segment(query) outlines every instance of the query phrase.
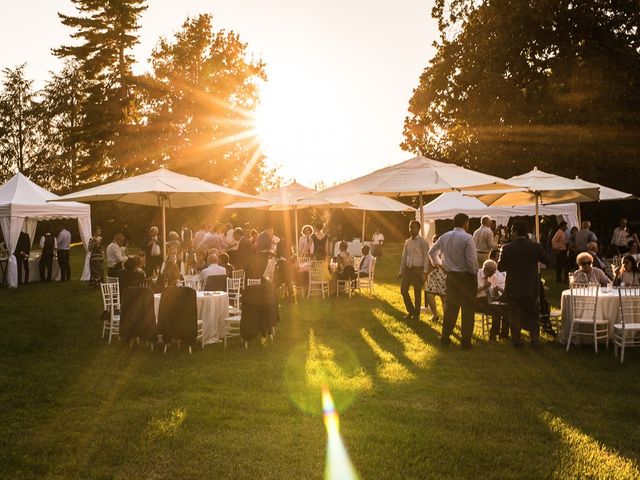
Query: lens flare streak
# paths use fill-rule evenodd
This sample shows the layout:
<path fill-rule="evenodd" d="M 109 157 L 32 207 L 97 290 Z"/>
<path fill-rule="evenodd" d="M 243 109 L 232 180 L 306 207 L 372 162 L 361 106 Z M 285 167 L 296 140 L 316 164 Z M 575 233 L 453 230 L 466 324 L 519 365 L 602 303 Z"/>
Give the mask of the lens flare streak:
<path fill-rule="evenodd" d="M 351 462 L 339 432 L 339 418 L 329 388 L 324 384 L 321 389 L 322 393 L 322 400 L 324 424 L 327 431 L 327 450 L 324 476 L 325 480 L 334 480 L 339 479 L 343 480 L 358 479 L 357 474 Z"/>

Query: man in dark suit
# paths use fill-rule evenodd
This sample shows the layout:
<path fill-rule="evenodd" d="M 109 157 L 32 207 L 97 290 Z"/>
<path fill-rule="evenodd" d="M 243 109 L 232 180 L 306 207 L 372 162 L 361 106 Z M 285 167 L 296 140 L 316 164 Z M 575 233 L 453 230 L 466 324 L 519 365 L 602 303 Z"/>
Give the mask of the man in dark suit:
<path fill-rule="evenodd" d="M 538 262 L 548 265 L 550 261 L 548 256 L 542 245 L 528 238 L 526 225 L 520 221 L 516 221 L 512 227 L 511 233 L 512 241 L 503 246 L 498 264 L 498 270 L 506 272 L 506 280 L 504 296 L 508 305 L 509 319 L 511 326 L 513 346 L 522 349 L 521 328 L 530 330 L 531 348 L 540 349 L 539 336 L 539 306 L 540 284 L 538 268 Z"/>
<path fill-rule="evenodd" d="M 28 283 L 29 279 L 29 260 L 31 241 L 27 233 L 21 231 L 18 239 L 14 253 L 17 262 L 18 284 L 24 283 Z M 25 273 L 23 282 L 22 280 L 22 273 L 23 267 Z"/>
<path fill-rule="evenodd" d="M 246 237 L 243 229 L 238 227 L 234 231 L 234 239 L 239 243 L 233 257 L 233 263 L 236 269 L 243 270 L 248 274 L 249 267 L 250 269 L 253 252 L 253 247 L 251 241 Z"/>

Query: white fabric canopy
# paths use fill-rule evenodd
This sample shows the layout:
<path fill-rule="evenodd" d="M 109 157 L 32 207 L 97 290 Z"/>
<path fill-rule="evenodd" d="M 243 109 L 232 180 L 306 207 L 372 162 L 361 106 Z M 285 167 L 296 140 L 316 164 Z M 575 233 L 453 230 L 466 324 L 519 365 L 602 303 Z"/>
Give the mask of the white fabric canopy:
<path fill-rule="evenodd" d="M 60 197 L 42 188 L 20 173 L 18 173 L 0 188 L 0 224 L 5 241 L 11 255 L 9 259 L 7 274 L 7 280 L 10 287 L 17 287 L 17 266 L 16 259 L 13 255 L 19 235 L 22 228 L 29 235 L 32 242 L 38 220 L 45 220 L 67 218 L 78 218 L 81 237 L 86 250 L 91 234 L 90 205 L 74 202 L 63 202 L 49 203 L 49 201 L 58 199 Z M 89 256 L 87 252 L 81 280 L 89 280 Z"/>
<path fill-rule="evenodd" d="M 521 216 L 535 216 L 535 204 L 515 206 L 488 206 L 475 197 L 470 197 L 458 192 L 448 192 L 443 194 L 424 206 L 422 220 L 418 211 L 415 218 L 425 224 L 425 238 L 431 238 L 435 232 L 434 228 L 436 220 L 452 219 L 458 213 L 464 213 L 475 219 L 488 214 L 494 219 L 498 225 L 506 225 L 510 217 Z M 577 205 L 573 203 L 567 204 L 545 205 L 539 206 L 539 214 L 561 216 L 568 224 L 570 228 L 578 225 Z"/>
<path fill-rule="evenodd" d="M 158 170 L 69 194 L 59 198 L 63 200 L 104 201 L 116 201 L 141 205 L 162 207 L 163 229 L 163 244 L 164 256 L 166 259 L 166 208 L 179 208 L 220 204 L 245 199 L 254 201 L 258 198 L 234 189 L 211 183 L 198 178 L 179 174 L 163 167 Z"/>

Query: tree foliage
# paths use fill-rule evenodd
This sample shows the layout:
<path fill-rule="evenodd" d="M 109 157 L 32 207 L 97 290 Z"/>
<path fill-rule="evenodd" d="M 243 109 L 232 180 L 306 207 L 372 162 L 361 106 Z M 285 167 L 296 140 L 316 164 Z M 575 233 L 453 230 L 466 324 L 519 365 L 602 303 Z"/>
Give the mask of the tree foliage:
<path fill-rule="evenodd" d="M 631 174 L 640 159 L 640 144 L 637 140 L 640 122 L 640 10 L 636 0 L 532 0 L 525 2 L 514 0 L 437 0 L 433 12 L 441 29 L 435 56 L 424 71 L 410 101 L 409 113 L 404 126 L 404 149 L 452 161 L 505 177 L 525 172 L 534 166 L 567 176 L 578 176 L 636 193 L 640 192 L 640 183 Z"/>
<path fill-rule="evenodd" d="M 135 93 L 135 78 L 132 72 L 134 61 L 130 51 L 138 42 L 137 32 L 141 14 L 146 8 L 146 0 L 71 0 L 80 14 L 76 16 L 59 14 L 62 23 L 75 30 L 71 37 L 78 43 L 54 49 L 54 54 L 60 57 L 74 59 L 79 65 L 78 69 L 84 80 L 82 111 L 83 120 L 81 141 L 93 163 L 93 169 L 82 169 L 76 172 L 79 182 L 92 182 L 109 177 L 120 177 L 131 173 L 130 157 L 140 125 L 139 108 Z"/>
<path fill-rule="evenodd" d="M 28 176 L 32 176 L 37 166 L 36 157 L 39 147 L 37 104 L 33 87 L 33 81 L 26 78 L 25 73 L 26 64 L 22 64 L 13 68 L 4 68 L 2 72 L 4 77 L 0 94 L 0 180 L 5 181 L 18 171 Z"/>
<path fill-rule="evenodd" d="M 214 31 L 212 16 L 205 14 L 186 20 L 173 39 L 161 39 L 151 57 L 153 72 L 144 78 L 146 113 L 148 124 L 146 134 L 150 157 L 157 163 L 164 164 L 178 171 L 218 183 L 226 183 L 237 188 L 255 189 L 265 175 L 264 163 L 252 122 L 252 118 L 259 99 L 259 82 L 266 80 L 263 61 L 248 59 L 247 47 L 234 32 Z"/>

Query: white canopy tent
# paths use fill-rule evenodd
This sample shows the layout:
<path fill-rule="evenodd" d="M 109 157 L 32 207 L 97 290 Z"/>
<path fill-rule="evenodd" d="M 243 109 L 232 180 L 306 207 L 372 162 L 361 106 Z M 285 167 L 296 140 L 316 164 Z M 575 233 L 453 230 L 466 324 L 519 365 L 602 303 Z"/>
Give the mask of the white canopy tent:
<path fill-rule="evenodd" d="M 430 239 L 435 232 L 435 220 L 451 219 L 458 213 L 463 212 L 472 218 L 476 218 L 488 215 L 495 219 L 498 225 L 506 225 L 510 217 L 519 216 L 536 216 L 536 204 L 515 206 L 488 206 L 475 197 L 466 196 L 459 192 L 450 192 L 442 194 L 434 200 L 424 206 L 422 219 L 417 211 L 415 218 L 425 225 L 425 237 Z M 539 206 L 538 214 L 550 216 L 560 216 L 568 223 L 569 227 L 579 226 L 577 205 L 573 203 L 566 204 L 544 205 Z"/>
<path fill-rule="evenodd" d="M 22 174 L 18 173 L 0 188 L 0 224 L 7 247 L 11 255 L 9 259 L 7 273 L 7 281 L 10 287 L 17 287 L 17 261 L 13 254 L 21 230 L 26 231 L 32 243 L 38 221 L 43 220 L 70 218 L 77 218 L 83 244 L 88 253 L 88 243 L 91 236 L 91 229 L 90 206 L 76 202 L 61 202 L 49 203 L 48 201 L 58 199 L 58 195 L 52 193 L 38 186 Z M 89 280 L 89 256 L 87 252 L 87 254 L 81 280 Z"/>

